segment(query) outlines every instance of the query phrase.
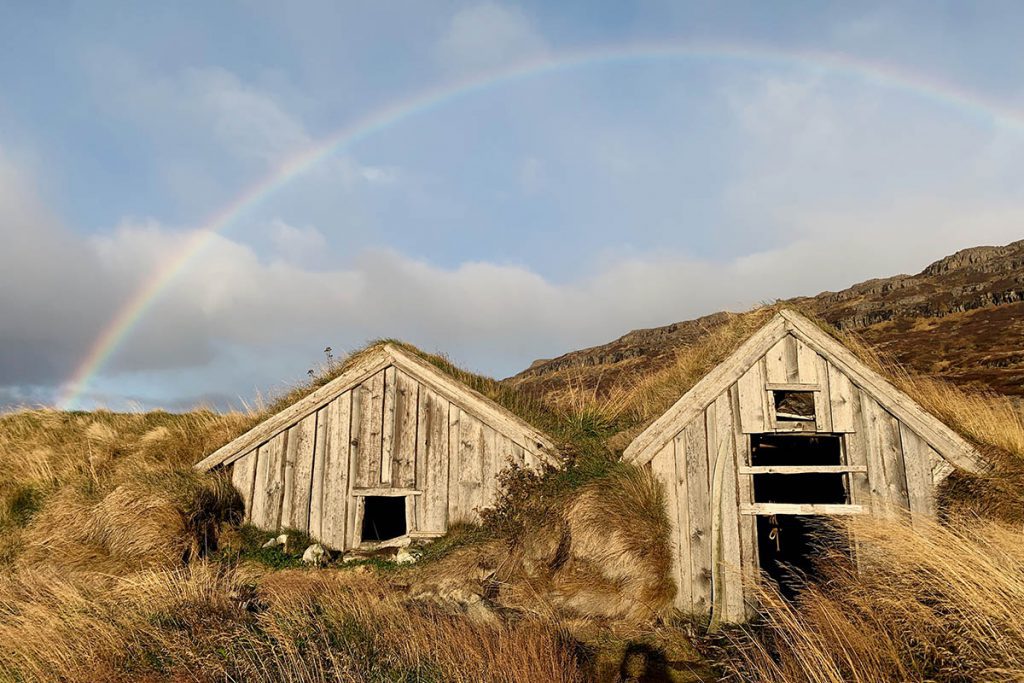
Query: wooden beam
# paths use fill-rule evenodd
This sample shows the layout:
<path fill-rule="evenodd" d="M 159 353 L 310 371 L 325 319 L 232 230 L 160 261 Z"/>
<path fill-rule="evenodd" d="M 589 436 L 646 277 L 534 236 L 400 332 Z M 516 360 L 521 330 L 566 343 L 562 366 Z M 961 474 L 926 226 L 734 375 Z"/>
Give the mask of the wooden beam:
<path fill-rule="evenodd" d="M 704 410 L 721 393 L 736 381 L 778 341 L 786 335 L 785 320 L 780 316 L 776 316 L 746 341 L 728 358 L 712 370 L 661 416 L 643 431 L 624 451 L 623 460 L 642 465 L 650 461 L 664 443 Z"/>
<path fill-rule="evenodd" d="M 740 513 L 746 515 L 856 515 L 868 513 L 864 506 L 843 504 L 793 504 L 771 503 L 756 503 L 749 505 L 740 505 Z"/>
<path fill-rule="evenodd" d="M 422 490 L 403 488 L 379 487 L 353 488 L 350 493 L 354 496 L 394 497 L 417 496 L 424 494 Z"/>
<path fill-rule="evenodd" d="M 780 314 L 788 324 L 789 331 L 825 357 L 898 419 L 912 429 L 954 465 L 970 472 L 978 473 L 984 469 L 983 461 L 978 453 L 966 440 L 865 364 L 843 345 L 805 318 L 790 310 L 782 310 Z"/>
<path fill-rule="evenodd" d="M 218 466 L 229 464 L 256 446 L 260 445 L 307 416 L 315 412 L 352 386 L 360 383 L 388 365 L 391 361 L 385 349 L 375 349 L 358 358 L 351 368 L 319 389 L 306 396 L 215 451 L 194 465 L 195 470 L 206 471 Z"/>
<path fill-rule="evenodd" d="M 818 383 L 802 383 L 798 382 L 790 383 L 781 383 L 765 382 L 765 389 L 769 391 L 803 391 L 814 392 L 821 391 L 823 387 Z"/>
<path fill-rule="evenodd" d="M 867 465 L 820 465 L 818 466 L 752 466 L 739 468 L 739 473 L 748 475 L 771 474 L 797 474 L 852 473 L 867 473 Z"/>

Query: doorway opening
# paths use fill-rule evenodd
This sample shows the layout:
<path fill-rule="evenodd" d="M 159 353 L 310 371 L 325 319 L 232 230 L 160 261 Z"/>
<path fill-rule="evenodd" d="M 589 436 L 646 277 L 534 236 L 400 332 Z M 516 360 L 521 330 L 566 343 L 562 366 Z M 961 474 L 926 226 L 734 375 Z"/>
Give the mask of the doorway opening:
<path fill-rule="evenodd" d="M 823 560 L 838 553 L 843 557 L 850 557 L 849 545 L 845 533 L 835 524 L 835 520 L 822 516 L 788 515 L 770 515 L 757 517 L 757 537 L 760 569 L 776 583 L 782 596 L 792 601 L 803 586 L 819 579 Z"/>
<path fill-rule="evenodd" d="M 842 436 L 838 435 L 755 434 L 751 436 L 751 465 L 756 469 L 753 478 L 754 503 L 778 504 L 841 505 L 849 503 L 848 473 L 834 470 L 843 464 Z M 849 557 L 849 543 L 844 531 L 829 516 L 779 513 L 758 515 L 756 527 L 760 569 L 776 582 L 783 596 L 792 600 L 804 583 L 820 578 L 820 563 L 824 555 L 837 552 Z"/>
<path fill-rule="evenodd" d="M 390 540 L 406 535 L 408 531 L 406 521 L 406 498 L 402 496 L 364 496 L 363 501 L 363 517 L 361 531 L 361 542 L 378 542 Z"/>

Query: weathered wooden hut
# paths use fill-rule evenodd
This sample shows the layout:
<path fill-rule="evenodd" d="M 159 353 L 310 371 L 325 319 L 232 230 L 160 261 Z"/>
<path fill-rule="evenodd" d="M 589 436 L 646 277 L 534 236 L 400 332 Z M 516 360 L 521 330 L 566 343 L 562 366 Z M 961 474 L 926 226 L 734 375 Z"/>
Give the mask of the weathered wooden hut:
<path fill-rule="evenodd" d="M 553 459 L 554 447 L 549 439 L 525 421 L 413 353 L 390 343 L 363 352 L 342 374 L 209 455 L 195 466 L 199 471 L 231 467 L 232 479 L 246 503 L 246 519 L 263 530 L 290 528 L 302 530 L 334 549 L 345 549 L 408 538 L 442 536 L 452 522 L 477 520 L 479 510 L 494 503 L 498 491 L 497 474 L 511 462 L 532 467 Z"/>
<path fill-rule="evenodd" d="M 718 621 L 741 621 L 749 615 L 753 602 L 747 586 L 762 572 L 781 578 L 787 565 L 809 570 L 811 550 L 827 531 L 814 521 L 823 516 L 881 514 L 899 508 L 924 517 L 935 513 L 934 489 L 955 468 L 978 471 L 978 454 L 964 439 L 867 366 L 830 335 L 799 314 L 784 310 L 705 376 L 628 446 L 623 459 L 646 466 L 666 484 L 675 549 L 674 577 L 679 587 L 676 603 L 680 609 Z"/>

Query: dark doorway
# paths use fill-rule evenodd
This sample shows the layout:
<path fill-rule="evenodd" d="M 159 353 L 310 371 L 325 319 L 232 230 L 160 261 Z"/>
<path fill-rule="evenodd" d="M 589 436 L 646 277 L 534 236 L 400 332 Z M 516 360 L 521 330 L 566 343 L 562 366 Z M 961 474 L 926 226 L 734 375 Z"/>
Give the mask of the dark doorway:
<path fill-rule="evenodd" d="M 807 504 L 845 504 L 849 502 L 847 474 L 840 472 L 806 472 L 807 468 L 843 465 L 842 436 L 833 435 L 754 434 L 751 438 L 751 465 L 755 467 L 771 467 L 771 472 L 761 471 L 753 476 L 754 503 Z M 776 582 L 785 598 L 793 598 L 804 582 L 818 578 L 821 558 L 829 553 L 849 554 L 847 537 L 834 519 L 826 516 L 777 514 L 757 516 L 757 536 L 760 568 Z"/>
<path fill-rule="evenodd" d="M 827 558 L 850 557 L 846 536 L 832 518 L 817 516 L 787 515 L 774 515 L 757 517 L 757 532 L 760 569 L 775 581 L 784 597 L 792 600 L 806 581 L 814 581 L 819 577 L 822 562 Z"/>
<path fill-rule="evenodd" d="M 402 496 L 366 496 L 363 500 L 363 518 L 361 532 L 361 542 L 369 541 L 376 542 L 389 540 L 403 536 L 407 534 L 406 518 L 406 498 Z"/>

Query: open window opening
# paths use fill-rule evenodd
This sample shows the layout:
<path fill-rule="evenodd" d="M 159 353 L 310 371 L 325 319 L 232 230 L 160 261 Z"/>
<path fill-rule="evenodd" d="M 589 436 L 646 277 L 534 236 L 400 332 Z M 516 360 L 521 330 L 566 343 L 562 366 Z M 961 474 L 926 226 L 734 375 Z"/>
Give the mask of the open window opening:
<path fill-rule="evenodd" d="M 813 423 L 816 418 L 814 396 L 814 392 L 808 391 L 772 390 L 775 410 L 776 422 L 803 423 Z"/>
<path fill-rule="evenodd" d="M 755 503 L 802 504 L 847 504 L 849 500 L 847 473 L 827 470 L 831 468 L 842 469 L 843 461 L 842 437 L 837 435 L 798 435 L 756 434 L 751 436 L 751 464 L 757 473 L 753 475 L 753 493 Z M 818 578 L 821 559 L 825 553 L 849 556 L 849 542 L 841 526 L 828 516 L 785 514 L 766 514 L 757 516 L 757 539 L 760 568 L 777 583 L 783 596 L 792 599 L 806 581 L 814 581 Z M 826 471 L 813 471 L 822 468 Z"/>
<path fill-rule="evenodd" d="M 390 540 L 406 535 L 408 531 L 406 523 L 406 498 L 402 496 L 365 496 L 363 500 L 363 516 L 361 532 L 361 542 L 378 542 Z"/>
<path fill-rule="evenodd" d="M 832 435 L 805 436 L 768 434 L 754 434 L 751 440 L 751 464 L 755 466 L 769 466 L 772 472 L 785 472 L 785 468 L 790 467 L 807 469 L 819 466 L 836 466 L 842 464 L 841 437 Z M 754 476 L 754 503 L 764 503 L 843 504 L 848 502 L 846 474 L 830 472 L 807 472 L 803 473 L 761 473 Z"/>

